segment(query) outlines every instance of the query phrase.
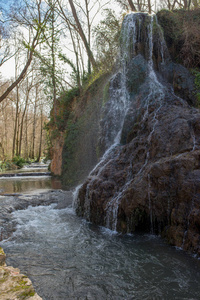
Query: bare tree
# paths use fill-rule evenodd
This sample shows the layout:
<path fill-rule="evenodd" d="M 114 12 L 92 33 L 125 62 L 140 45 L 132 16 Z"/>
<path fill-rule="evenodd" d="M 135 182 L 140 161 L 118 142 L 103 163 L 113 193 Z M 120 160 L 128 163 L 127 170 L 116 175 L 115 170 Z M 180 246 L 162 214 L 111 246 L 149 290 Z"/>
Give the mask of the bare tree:
<path fill-rule="evenodd" d="M 13 23 L 14 23 L 18 26 L 26 25 L 26 28 L 29 28 L 33 34 L 32 37 L 32 41 L 28 43 L 28 44 L 24 42 L 24 46 L 26 47 L 27 51 L 27 56 L 26 54 L 27 59 L 25 64 L 18 76 L 15 80 L 0 97 L 0 102 L 2 102 L 9 94 L 22 80 L 26 74 L 27 71 L 31 63 L 33 58 L 33 54 L 37 46 L 40 42 L 40 38 L 49 17 L 49 10 L 42 14 L 42 10 L 41 5 L 42 0 L 34 0 L 34 4 L 36 15 L 32 15 L 32 12 L 28 18 L 27 14 L 22 15 L 20 11 L 26 11 L 27 5 L 31 4 L 24 0 L 24 5 L 25 6 L 20 8 L 17 16 L 17 14 L 11 16 L 12 18 Z"/>
<path fill-rule="evenodd" d="M 70 19 L 66 13 L 60 0 L 57 0 L 58 7 L 58 11 L 61 17 L 67 23 L 68 27 L 70 23 L 71 27 L 72 28 L 76 31 L 77 31 L 84 45 L 85 49 L 87 53 L 88 58 L 93 68 L 96 68 L 96 61 L 94 57 L 93 53 L 91 49 L 90 40 L 88 41 L 85 34 L 78 16 L 74 3 L 74 1 L 70 0 L 68 0 L 71 10 L 73 16 L 73 20 Z M 88 9 L 88 6 L 86 6 L 86 9 Z M 90 11 L 86 12 L 89 13 L 89 12 Z"/>

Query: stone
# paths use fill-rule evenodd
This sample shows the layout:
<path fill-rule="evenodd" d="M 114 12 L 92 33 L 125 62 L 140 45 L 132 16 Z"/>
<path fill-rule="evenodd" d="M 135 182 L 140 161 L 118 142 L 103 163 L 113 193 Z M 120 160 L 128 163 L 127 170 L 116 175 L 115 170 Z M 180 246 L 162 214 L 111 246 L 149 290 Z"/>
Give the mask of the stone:
<path fill-rule="evenodd" d="M 11 267 L 12 266 L 6 266 L 5 260 L 6 256 L 2 248 L 0 248 L 0 296 L 1 300 L 14 300 L 18 299 L 29 300 L 42 300 L 35 291 L 29 278 L 20 273 L 19 269 Z"/>
<path fill-rule="evenodd" d="M 5 264 L 6 256 L 2 248 L 0 246 L 0 266 L 4 266 Z"/>
<path fill-rule="evenodd" d="M 126 62 L 126 86 L 130 101 L 121 133 L 121 144 L 118 145 L 104 157 L 101 162 L 90 174 L 80 189 L 77 199 L 77 214 L 96 224 L 124 233 L 128 232 L 143 231 L 162 235 L 169 243 L 196 255 L 200 255 L 200 125 L 199 127 L 200 113 L 198 109 L 193 107 L 195 103 L 195 98 L 193 93 L 194 85 L 194 79 L 183 66 L 172 63 L 167 55 L 166 47 L 163 48 L 166 61 L 162 60 L 163 56 L 158 53 L 159 45 L 163 45 L 162 35 L 158 34 L 159 28 L 153 40 L 152 63 L 155 71 L 151 69 L 148 55 L 149 51 L 147 41 L 143 41 L 145 47 L 137 47 L 137 39 L 135 46 Z M 139 15 L 139 19 L 149 24 L 148 16 L 143 17 Z M 140 27 L 136 26 L 136 30 L 143 27 L 140 23 Z M 141 34 L 136 32 L 137 38 Z M 118 81 L 117 89 L 120 89 Z"/>
<path fill-rule="evenodd" d="M 19 299 L 28 300 L 42 300 L 42 299 L 35 291 L 30 280 L 27 277 L 20 273 L 19 269 L 7 266 L 0 266 L 0 290 L 1 300 L 8 300 L 6 299 L 13 300 Z"/>

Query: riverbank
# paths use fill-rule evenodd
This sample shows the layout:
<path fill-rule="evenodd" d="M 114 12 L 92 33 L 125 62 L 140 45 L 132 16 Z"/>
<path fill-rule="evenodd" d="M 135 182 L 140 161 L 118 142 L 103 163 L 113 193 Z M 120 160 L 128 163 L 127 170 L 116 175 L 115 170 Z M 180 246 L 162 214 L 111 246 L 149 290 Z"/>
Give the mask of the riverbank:
<path fill-rule="evenodd" d="M 42 299 L 35 291 L 32 284 L 31 280 L 26 276 L 20 273 L 20 270 L 6 265 L 5 260 L 6 260 L 6 256 L 2 248 L 0 248 L 0 290 L 1 300 L 8 300 L 6 299 L 13 300 L 19 299 L 28 300 L 42 300 Z"/>

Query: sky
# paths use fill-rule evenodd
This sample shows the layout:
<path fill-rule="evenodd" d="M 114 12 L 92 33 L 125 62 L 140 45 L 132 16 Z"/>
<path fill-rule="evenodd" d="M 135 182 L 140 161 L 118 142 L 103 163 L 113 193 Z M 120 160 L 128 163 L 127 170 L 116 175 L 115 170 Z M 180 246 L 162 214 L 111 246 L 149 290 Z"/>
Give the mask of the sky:
<path fill-rule="evenodd" d="M 7 78 L 6 79 L 11 77 L 14 76 L 14 59 L 11 60 L 4 64 L 2 66 L 0 69 L 0 73 L 3 78 Z M 0 7 L 4 8 L 2 9 L 7 9 L 12 2 L 13 4 L 13 0 L 0 0 Z"/>
<path fill-rule="evenodd" d="M 10 79 L 8 78 L 14 77 L 15 73 L 15 66 L 14 57 L 7 62 L 3 64 L 0 68 L 0 69 L 1 78 Z M 9 5 L 13 3 L 15 3 L 20 0 L 0 0 L 0 7 L 3 7 L 4 9 L 9 8 Z M 106 0 L 102 0 L 102 2 L 106 1 L 107 2 Z M 81 0 L 83 1 L 85 0 Z"/>
<path fill-rule="evenodd" d="M 2 6 L 5 10 L 8 6 L 9 8 L 9 5 L 13 3 L 15 1 L 11 0 L 0 0 L 0 6 Z"/>

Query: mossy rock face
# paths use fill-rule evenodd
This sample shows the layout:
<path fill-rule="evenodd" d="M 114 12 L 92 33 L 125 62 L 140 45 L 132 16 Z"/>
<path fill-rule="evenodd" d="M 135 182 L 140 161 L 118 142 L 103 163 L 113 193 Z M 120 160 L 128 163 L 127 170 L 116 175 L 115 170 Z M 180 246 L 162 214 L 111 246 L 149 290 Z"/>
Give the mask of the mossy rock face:
<path fill-rule="evenodd" d="M 20 273 L 19 269 L 14 268 L 9 266 L 6 266 L 5 261 L 6 256 L 3 249 L 0 246 L 0 299 L 3 300 L 19 299 L 20 300 L 42 300 L 42 298 L 37 295 L 32 285 L 32 283 L 28 277 Z"/>
<path fill-rule="evenodd" d="M 0 246 L 0 266 L 6 265 L 5 264 L 5 262 L 6 256 L 2 248 Z"/>
<path fill-rule="evenodd" d="M 182 64 L 188 68 L 200 68 L 199 42 L 200 35 L 199 31 L 200 21 L 200 9 L 188 10 L 179 9 L 174 11 L 162 10 L 157 13 L 157 18 L 159 23 L 163 29 L 165 41 L 166 41 L 172 60 L 177 63 L 177 62 Z"/>
<path fill-rule="evenodd" d="M 101 117 L 101 110 L 102 108 L 108 100 L 109 96 L 109 86 L 108 77 L 111 75 L 105 75 L 104 78 L 101 78 L 94 82 L 85 93 L 78 100 L 75 107 L 69 117 L 65 127 L 65 139 L 62 153 L 62 175 L 63 185 L 67 186 L 65 188 L 77 186 L 85 177 L 97 162 L 98 161 L 98 157 L 102 155 L 102 151 L 98 147 L 99 124 Z"/>
<path fill-rule="evenodd" d="M 180 62 L 179 54 L 183 45 L 183 41 L 181 39 L 182 27 L 182 23 L 179 19 L 177 13 L 166 10 L 161 10 L 161 11 L 157 13 L 157 15 L 158 21 L 162 28 L 163 28 L 165 41 L 166 41 L 170 54 L 172 58 L 175 62 Z"/>
<path fill-rule="evenodd" d="M 19 269 L 13 268 L 14 267 L 1 266 L 0 269 L 0 299 L 3 300 L 13 299 L 26 300 L 42 300 L 42 298 L 38 296 L 33 287 L 31 282 L 28 277 L 21 274 L 20 273 Z"/>

